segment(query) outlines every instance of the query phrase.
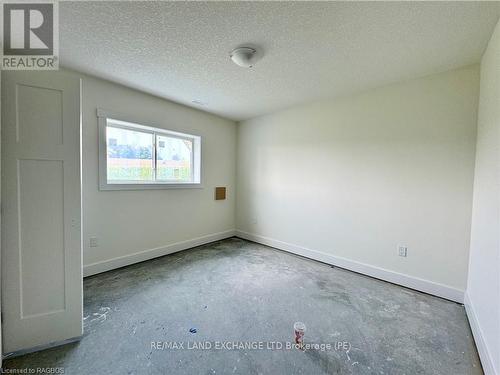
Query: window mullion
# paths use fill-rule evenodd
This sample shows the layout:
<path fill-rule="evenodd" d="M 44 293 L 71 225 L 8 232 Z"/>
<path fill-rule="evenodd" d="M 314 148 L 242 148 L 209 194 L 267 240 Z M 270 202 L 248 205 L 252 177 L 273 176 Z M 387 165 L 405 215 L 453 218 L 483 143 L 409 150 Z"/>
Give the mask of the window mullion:
<path fill-rule="evenodd" d="M 153 181 L 157 181 L 157 138 L 157 133 L 155 132 L 153 132 L 153 153 L 152 157 L 153 167 Z"/>
<path fill-rule="evenodd" d="M 191 140 L 191 151 L 190 160 L 191 164 L 190 173 L 190 181 L 194 182 L 194 167 L 195 169 L 194 160 L 194 155 L 195 149 L 194 140 Z"/>

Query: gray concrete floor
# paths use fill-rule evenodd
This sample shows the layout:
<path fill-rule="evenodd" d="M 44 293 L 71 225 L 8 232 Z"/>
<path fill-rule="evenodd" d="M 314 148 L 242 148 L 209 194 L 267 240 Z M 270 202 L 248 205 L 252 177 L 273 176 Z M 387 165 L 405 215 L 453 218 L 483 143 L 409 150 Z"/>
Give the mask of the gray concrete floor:
<path fill-rule="evenodd" d="M 239 239 L 232 238 L 84 279 L 84 308 L 85 334 L 80 342 L 3 361 L 6 369 L 63 367 L 66 374 L 383 374 L 483 374 L 463 306 L 448 301 Z M 331 344 L 333 348 L 267 350 L 271 342 L 293 342 L 293 323 L 303 321 L 307 327 L 305 343 Z M 227 350 L 215 347 L 216 342 L 253 343 L 257 348 Z M 151 342 L 176 342 L 185 348 L 166 348 Z M 212 349 L 192 349 L 194 343 L 209 341 Z M 197 333 L 191 333 L 190 328 L 197 328 Z"/>

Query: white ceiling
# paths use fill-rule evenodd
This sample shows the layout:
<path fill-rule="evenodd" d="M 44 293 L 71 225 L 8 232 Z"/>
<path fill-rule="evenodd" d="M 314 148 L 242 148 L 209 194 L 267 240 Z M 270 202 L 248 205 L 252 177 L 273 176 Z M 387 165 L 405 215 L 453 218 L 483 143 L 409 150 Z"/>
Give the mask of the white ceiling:
<path fill-rule="evenodd" d="M 236 2 L 60 2 L 60 45 L 61 65 L 127 85 L 181 103 L 236 120 L 246 119 L 268 113 L 300 103 L 345 94 L 478 62 L 500 14 L 500 2 Z M 263 48 L 265 55 L 252 69 L 240 68 L 231 62 L 228 55 L 233 48 L 246 43 L 256 44 Z M 200 101 L 206 104 L 201 107 L 191 101 Z"/>

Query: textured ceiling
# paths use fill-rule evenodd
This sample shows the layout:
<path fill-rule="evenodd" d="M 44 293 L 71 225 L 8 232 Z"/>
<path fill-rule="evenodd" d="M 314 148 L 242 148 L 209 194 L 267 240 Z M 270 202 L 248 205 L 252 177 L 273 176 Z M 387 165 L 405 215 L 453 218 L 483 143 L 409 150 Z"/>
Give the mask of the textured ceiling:
<path fill-rule="evenodd" d="M 236 120 L 254 117 L 304 102 L 326 97 L 332 97 L 478 62 L 500 14 L 500 2 L 60 2 L 60 53 L 62 66 L 88 73 L 133 87 L 162 97 Z M 251 69 L 240 68 L 230 61 L 228 55 L 233 48 L 248 43 L 263 47 L 264 57 Z M 203 102 L 201 106 L 192 101 Z"/>

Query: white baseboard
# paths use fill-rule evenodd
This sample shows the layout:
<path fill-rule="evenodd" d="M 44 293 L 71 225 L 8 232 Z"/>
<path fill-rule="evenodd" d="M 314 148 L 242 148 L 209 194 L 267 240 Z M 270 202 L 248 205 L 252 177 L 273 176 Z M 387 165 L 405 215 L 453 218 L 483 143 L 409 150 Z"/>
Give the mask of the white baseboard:
<path fill-rule="evenodd" d="M 178 242 L 157 248 L 149 249 L 99 262 L 88 264 L 83 267 L 83 273 L 84 277 L 93 275 L 114 269 L 166 255 L 216 241 L 232 237 L 235 235 L 235 230 L 227 230 L 229 231 L 220 232 L 184 241 Z"/>
<path fill-rule="evenodd" d="M 325 253 L 274 239 L 238 230 L 229 230 L 171 244 L 161 247 L 150 249 L 103 261 L 85 265 L 83 271 L 84 277 L 93 275 L 121 267 L 177 252 L 212 242 L 235 236 L 266 245 L 295 254 L 336 266 L 410 288 L 460 303 L 464 303 L 464 291 L 441 284 L 418 278 L 393 271 Z"/>
<path fill-rule="evenodd" d="M 272 247 L 302 256 L 336 266 L 396 284 L 460 303 L 464 303 L 464 291 L 452 287 L 389 270 L 344 258 L 332 255 L 319 251 L 306 248 L 267 237 L 238 230 L 236 230 L 236 236 L 240 238 L 245 239 Z"/>
<path fill-rule="evenodd" d="M 485 375 L 499 375 L 497 371 L 495 370 L 491 353 L 485 341 L 483 332 L 479 324 L 479 322 L 473 306 L 466 291 L 464 301 L 466 311 L 469 322 L 473 335 Z"/>

